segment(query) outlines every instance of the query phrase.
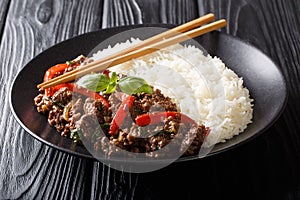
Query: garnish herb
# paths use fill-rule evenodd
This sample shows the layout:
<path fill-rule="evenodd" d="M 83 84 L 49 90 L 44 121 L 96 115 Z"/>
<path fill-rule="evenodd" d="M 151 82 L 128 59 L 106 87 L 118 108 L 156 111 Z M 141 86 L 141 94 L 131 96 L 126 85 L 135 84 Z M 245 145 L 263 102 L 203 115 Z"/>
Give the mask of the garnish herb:
<path fill-rule="evenodd" d="M 91 90 L 95 92 L 103 92 L 107 94 L 113 93 L 116 89 L 118 85 L 120 89 L 120 90 L 125 93 L 132 95 L 133 94 L 145 92 L 143 93 L 152 93 L 153 91 L 152 87 L 143 79 L 141 78 L 129 76 L 123 77 L 119 79 L 116 73 L 114 71 L 108 79 L 108 76 L 107 76 L 103 74 L 89 74 L 84 76 L 78 80 L 76 84 L 89 90 Z"/>
<path fill-rule="evenodd" d="M 143 92 L 147 93 L 151 93 L 153 92 L 152 88 L 144 79 L 136 77 L 126 76 L 128 77 L 121 78 L 119 81 L 119 86 L 122 92 L 124 92 L 128 94 L 134 94 Z"/>
<path fill-rule="evenodd" d="M 113 93 L 115 90 L 117 86 L 118 80 L 117 74 L 114 72 L 111 74 L 111 76 L 109 80 L 108 86 L 106 88 L 105 93 L 108 94 Z"/>
<path fill-rule="evenodd" d="M 84 76 L 77 81 L 76 84 L 89 90 L 96 92 L 104 91 L 108 86 L 110 82 L 109 78 L 106 75 L 102 74 L 91 74 Z"/>
<path fill-rule="evenodd" d="M 75 143 L 78 143 L 80 141 L 80 137 L 77 129 L 73 129 L 72 131 L 71 129 L 70 138 L 74 140 Z"/>
<path fill-rule="evenodd" d="M 70 66 L 75 65 L 77 63 L 74 61 L 67 61 L 66 64 Z"/>

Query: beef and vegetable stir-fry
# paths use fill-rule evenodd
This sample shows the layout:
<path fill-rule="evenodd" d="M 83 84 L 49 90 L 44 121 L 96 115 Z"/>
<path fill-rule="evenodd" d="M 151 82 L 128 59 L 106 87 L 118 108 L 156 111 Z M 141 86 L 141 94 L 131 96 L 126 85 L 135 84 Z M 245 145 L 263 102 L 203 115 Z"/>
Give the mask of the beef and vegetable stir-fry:
<path fill-rule="evenodd" d="M 210 130 L 203 125 L 198 125 L 193 119 L 182 113 L 172 99 L 163 95 L 159 89 L 155 89 L 144 80 L 137 77 L 126 76 L 105 70 L 103 73 L 93 73 L 82 77 L 76 82 L 65 83 L 43 90 L 35 97 L 34 102 L 37 108 L 37 111 L 47 116 L 49 124 L 64 136 L 74 140 L 74 142 L 81 143 L 80 135 L 89 140 L 93 141 L 95 150 L 104 152 L 109 155 L 116 153 L 118 148 L 131 152 L 138 153 L 145 153 L 149 156 L 156 157 L 155 151 L 166 147 L 167 151 L 179 151 L 184 155 L 197 155 L 204 139 Z M 84 65 L 87 60 L 83 55 L 74 60 L 61 64 L 56 65 L 48 69 L 44 77 L 44 82 Z"/>

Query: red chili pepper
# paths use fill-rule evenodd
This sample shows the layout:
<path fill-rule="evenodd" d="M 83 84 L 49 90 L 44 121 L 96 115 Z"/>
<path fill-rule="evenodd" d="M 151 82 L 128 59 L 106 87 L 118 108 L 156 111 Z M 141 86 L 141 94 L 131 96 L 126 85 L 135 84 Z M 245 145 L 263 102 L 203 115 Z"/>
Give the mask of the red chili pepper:
<path fill-rule="evenodd" d="M 179 112 L 171 111 L 166 111 L 168 112 L 163 112 L 149 113 L 143 114 L 136 117 L 135 121 L 138 126 L 154 125 L 164 121 L 167 118 L 171 116 L 174 118 L 180 117 L 180 121 L 186 124 L 189 123 L 198 126 L 198 124 L 192 119 L 186 115 L 183 114 Z M 206 126 L 205 131 L 205 136 L 208 136 L 210 132 L 210 128 Z"/>
<path fill-rule="evenodd" d="M 210 133 L 211 129 L 208 127 L 206 127 L 205 132 L 206 130 L 205 135 L 206 136 L 208 136 Z"/>
<path fill-rule="evenodd" d="M 128 114 L 130 109 L 131 109 L 135 98 L 133 97 L 135 96 L 129 96 L 124 99 L 124 100 L 117 111 L 113 119 L 112 120 L 111 125 L 109 130 L 109 134 L 112 135 L 113 135 L 117 132 L 119 128 L 123 123 L 125 119 Z"/>
<path fill-rule="evenodd" d="M 73 83 L 64 83 L 52 87 L 50 88 L 45 89 L 45 94 L 47 97 L 51 96 L 62 87 L 66 87 L 71 90 L 79 94 L 87 96 L 92 98 L 101 100 L 101 101 L 107 110 L 109 108 L 109 104 L 107 100 L 102 96 L 99 94 L 92 91 L 88 90 L 84 88 L 79 87 Z M 63 64 L 58 64 L 53 66 L 47 70 L 44 76 L 44 82 L 49 81 L 49 80 L 54 78 L 55 77 L 63 74 L 67 68 L 72 66 L 66 63 L 61 63 Z M 108 71 L 104 73 L 108 75 Z M 80 64 L 75 64 L 75 66 L 79 65 Z"/>
<path fill-rule="evenodd" d="M 66 63 L 61 63 L 63 64 L 58 64 L 51 67 L 47 70 L 44 76 L 44 82 L 48 81 L 53 78 L 62 74 L 63 74 L 66 68 L 70 67 L 71 66 Z"/>
<path fill-rule="evenodd" d="M 108 79 L 110 79 L 109 72 L 108 70 L 104 70 L 102 73 L 107 76 Z"/>
<path fill-rule="evenodd" d="M 64 84 L 61 84 L 54 86 L 50 88 L 45 89 L 45 96 L 48 97 L 52 96 L 53 94 L 61 88 L 64 87 L 68 87 L 68 84 L 66 83 L 62 83 Z"/>
<path fill-rule="evenodd" d="M 63 64 L 58 64 L 53 66 L 47 70 L 44 76 L 44 82 L 48 81 L 52 79 L 57 76 L 62 75 L 66 69 L 67 68 L 71 66 L 66 63 L 61 63 Z M 55 92 L 56 91 L 63 87 L 66 87 L 66 84 L 62 84 L 49 88 L 45 89 L 45 94 L 47 97 L 52 96 Z"/>
<path fill-rule="evenodd" d="M 69 83 L 69 85 L 71 85 L 73 92 L 79 94 L 92 98 L 99 100 L 100 100 L 107 110 L 109 108 L 109 104 L 107 100 L 101 95 L 100 94 L 79 86 L 73 83 Z"/>
<path fill-rule="evenodd" d="M 109 107 L 109 104 L 107 100 L 101 95 L 100 94 L 86 89 L 87 88 L 80 87 L 77 85 L 73 83 L 64 83 L 59 85 L 58 85 L 51 88 L 51 92 L 54 93 L 60 89 L 60 88 L 65 87 L 74 92 L 75 93 L 86 96 L 87 97 L 93 98 L 97 100 L 100 100 L 106 109 L 110 108 Z"/>
<path fill-rule="evenodd" d="M 171 117 L 176 118 L 180 118 L 180 121 L 184 123 L 190 123 L 197 124 L 195 121 L 186 115 L 183 114 L 179 112 L 171 111 L 166 111 L 168 112 L 163 112 L 149 113 L 143 114 L 136 117 L 135 121 L 138 126 L 145 126 L 150 125 L 157 124 L 164 121 L 166 119 L 171 116 Z"/>

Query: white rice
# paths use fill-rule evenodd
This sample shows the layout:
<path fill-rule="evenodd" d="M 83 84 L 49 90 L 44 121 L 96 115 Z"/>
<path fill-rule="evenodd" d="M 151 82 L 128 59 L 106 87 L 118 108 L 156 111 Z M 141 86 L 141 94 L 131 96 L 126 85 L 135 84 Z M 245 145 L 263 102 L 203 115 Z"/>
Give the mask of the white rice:
<path fill-rule="evenodd" d="M 244 131 L 251 121 L 253 113 L 253 101 L 250 97 L 248 89 L 243 86 L 243 79 L 237 76 L 232 70 L 228 69 L 222 61 L 216 57 L 212 58 L 210 55 L 204 56 L 201 50 L 193 46 L 174 45 L 167 48 L 113 67 L 110 70 L 132 76 L 144 78 L 148 83 L 161 90 L 163 94 L 174 99 L 179 106 L 181 112 L 191 117 L 200 124 L 203 124 L 211 129 L 210 133 L 203 146 L 210 147 L 219 142 L 223 142 Z M 93 59 L 97 60 L 114 52 L 140 42 L 138 39 L 132 39 L 123 43 L 119 43 L 113 47 L 102 50 L 93 55 Z"/>

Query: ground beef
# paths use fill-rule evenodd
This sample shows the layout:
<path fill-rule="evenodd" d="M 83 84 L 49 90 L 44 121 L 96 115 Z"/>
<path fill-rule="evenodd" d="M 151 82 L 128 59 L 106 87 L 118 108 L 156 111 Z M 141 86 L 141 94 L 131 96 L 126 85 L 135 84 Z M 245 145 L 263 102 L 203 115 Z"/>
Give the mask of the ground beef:
<path fill-rule="evenodd" d="M 109 135 L 108 132 L 112 120 L 124 99 L 129 95 L 118 91 L 110 95 L 103 95 L 108 101 L 110 105 L 108 109 L 103 105 L 101 101 L 79 95 L 74 95 L 68 88 L 64 87 L 55 92 L 51 98 L 45 97 L 44 91 L 39 91 L 42 93 L 35 97 L 34 102 L 37 107 L 37 111 L 48 116 L 48 121 L 50 125 L 55 127 L 63 136 L 70 137 L 74 131 L 80 131 L 87 140 L 92 141 L 96 151 L 100 151 L 109 156 L 124 153 L 121 149 L 131 152 L 138 153 L 144 153 L 149 157 L 170 157 L 183 154 L 184 156 L 195 155 L 198 153 L 208 130 L 203 126 L 199 126 L 195 123 L 185 124 L 180 121 L 180 117 L 169 117 L 158 124 L 139 127 L 135 122 L 135 118 L 141 114 L 150 113 L 171 111 L 178 112 L 177 106 L 170 97 L 165 97 L 159 89 L 154 90 L 152 94 L 142 93 L 133 95 L 135 99 L 131 108 L 125 120 L 115 135 Z M 161 149 L 165 150 L 162 153 L 157 152 Z M 78 58 L 78 62 L 83 62 L 83 60 Z"/>
<path fill-rule="evenodd" d="M 35 97 L 34 102 L 37 107 L 37 111 L 43 114 L 49 115 L 48 116 L 48 122 L 51 126 L 55 127 L 57 131 L 61 133 L 62 136 L 70 137 L 70 133 L 74 128 L 74 120 L 72 116 L 71 108 L 70 107 L 69 115 L 68 119 L 66 119 L 64 111 L 66 107 L 71 106 L 72 96 L 72 91 L 65 87 L 63 87 L 54 93 L 52 97 L 47 97 L 46 98 L 44 94 L 39 94 L 39 95 Z"/>
<path fill-rule="evenodd" d="M 57 92 L 55 92 L 51 98 L 54 103 L 59 105 L 64 106 L 68 104 L 72 99 L 72 91 L 65 87 L 60 88 Z"/>
<path fill-rule="evenodd" d="M 56 92 L 55 92 L 51 98 L 51 101 L 53 104 L 50 111 L 49 112 L 48 117 L 48 121 L 50 125 L 55 127 L 56 128 L 58 132 L 60 132 L 62 136 L 69 136 L 72 129 L 72 125 L 69 124 L 71 117 L 70 115 L 67 119 L 65 116 L 66 114 L 64 113 L 67 106 L 72 106 L 67 104 L 71 104 L 72 96 L 72 91 L 65 87 L 63 87 Z"/>
<path fill-rule="evenodd" d="M 85 60 L 89 60 L 83 55 L 81 55 L 71 61 L 67 63 L 70 65 L 69 67 L 65 69 L 64 73 L 69 72 L 73 70 L 78 68 L 78 66 L 83 65 L 85 65 L 83 64 L 87 61 Z"/>
<path fill-rule="evenodd" d="M 34 98 L 34 103 L 36 107 L 37 105 L 37 110 L 39 113 L 46 114 L 52 109 L 53 103 L 50 99 L 44 97 L 44 94 L 40 94 Z"/>
<path fill-rule="evenodd" d="M 128 96 L 128 94 L 120 92 L 116 92 L 112 94 L 108 97 L 109 105 L 110 103 L 110 107 L 109 109 L 112 114 L 112 118 L 113 117 L 119 108 L 124 99 Z"/>
<path fill-rule="evenodd" d="M 168 111 L 177 111 L 177 106 L 172 100 L 172 99 L 163 95 L 160 90 L 156 89 L 157 90 L 154 90 L 152 94 L 143 93 L 139 93 L 133 96 L 135 96 L 134 106 L 131 114 L 133 118 L 134 118 L 141 114 L 149 112 L 156 112 L 163 111 L 161 112 Z"/>
<path fill-rule="evenodd" d="M 96 150 L 99 151 L 108 156 L 112 156 L 112 155 L 121 157 L 125 155 L 127 156 L 134 157 L 134 154 L 126 154 L 118 149 L 120 148 L 129 152 L 138 153 L 145 153 L 146 157 L 159 158 L 174 158 L 174 156 L 182 155 L 185 156 L 197 155 L 203 142 L 207 129 L 203 126 L 191 127 L 191 125 L 181 124 L 183 123 L 178 123 L 178 126 L 180 126 L 180 133 L 171 133 L 167 131 L 163 130 L 158 131 L 150 131 L 153 133 L 147 137 L 141 137 L 142 132 L 141 128 L 134 124 L 132 126 L 130 131 L 124 130 L 120 130 L 117 136 L 111 136 L 108 141 L 106 136 L 101 135 L 95 143 L 94 145 Z M 162 152 L 157 152 L 161 149 L 165 150 Z M 173 121 L 173 118 L 168 120 Z M 150 130 L 152 128 L 146 127 Z"/>
<path fill-rule="evenodd" d="M 110 111 L 105 108 L 100 100 L 95 100 L 92 98 L 87 98 L 83 106 L 84 113 L 87 114 L 93 114 L 97 117 L 98 121 L 100 124 L 109 123 L 111 122 L 111 118 Z"/>
<path fill-rule="evenodd" d="M 70 130 L 71 131 L 76 131 L 75 122 L 79 120 L 83 114 L 81 111 L 82 111 L 83 106 L 83 102 L 82 98 L 80 98 L 76 100 L 74 99 L 72 102 L 72 107 L 70 108 L 69 115 L 69 119 L 67 124 L 66 125 L 66 129 Z"/>
<path fill-rule="evenodd" d="M 209 130 L 208 128 L 207 128 L 203 125 L 195 127 L 196 126 L 194 126 L 188 129 L 186 133 L 185 134 L 184 139 L 181 145 L 181 152 L 184 152 L 183 156 L 189 156 L 196 155 L 198 154 L 206 135 L 208 134 Z"/>
<path fill-rule="evenodd" d="M 205 126 L 196 126 L 193 124 L 186 124 L 180 123 L 179 119 L 175 119 L 171 117 L 169 117 L 162 127 L 158 126 L 149 126 L 145 127 L 143 131 L 136 125 L 132 126 L 129 132 L 120 131 L 118 137 L 110 137 L 113 144 L 121 148 L 131 152 L 140 153 L 147 153 L 147 156 L 152 157 L 160 157 L 162 156 L 166 158 L 171 157 L 182 154 L 186 156 L 190 155 L 194 155 L 198 154 L 201 146 L 205 137 L 206 131 Z M 164 148 L 164 155 L 160 151 L 159 155 L 156 151 L 161 149 Z M 142 136 L 145 138 L 140 138 Z M 177 131 L 180 129 L 180 132 Z M 111 154 L 114 152 L 110 152 Z"/>
<path fill-rule="evenodd" d="M 59 106 L 55 105 L 53 105 L 51 110 L 49 111 L 48 120 L 49 124 L 52 126 L 54 126 L 57 130 L 57 131 L 61 132 L 64 131 L 64 127 L 66 122 L 65 121 L 62 115 L 63 115 L 63 111 Z M 63 133 L 62 135 L 64 135 Z"/>
<path fill-rule="evenodd" d="M 135 117 L 144 113 L 153 112 L 177 111 L 177 105 L 169 98 L 164 96 L 159 90 L 155 90 L 152 94 L 147 94 L 143 93 L 135 95 L 135 99 L 133 106 L 125 120 L 117 133 L 111 136 L 104 130 L 104 135 L 100 133 L 94 144 L 95 149 L 104 153 L 109 156 L 112 155 L 123 155 L 119 148 L 120 148 L 129 152 L 140 153 L 145 153 L 149 157 L 157 157 L 161 156 L 166 157 L 171 157 L 174 155 L 179 155 L 184 153 L 184 155 L 194 155 L 198 153 L 203 142 L 206 131 L 205 127 L 194 124 L 184 124 L 180 122 L 180 117 L 169 117 L 164 121 L 159 124 L 151 125 L 144 127 L 137 126 L 134 121 Z M 95 119 L 96 119 L 97 113 L 95 105 L 92 100 L 86 101 L 85 114 L 77 124 L 78 128 L 87 136 L 90 137 L 90 135 L 95 133 L 95 129 L 91 130 L 87 125 L 97 127 Z M 110 113 L 112 116 L 116 113 L 122 102 L 128 95 L 123 93 L 115 93 L 109 96 L 110 109 Z M 164 154 L 159 154 L 155 151 L 164 148 Z"/>
<path fill-rule="evenodd" d="M 75 123 L 76 128 L 80 129 L 82 134 L 85 138 L 85 139 L 90 140 L 97 130 L 99 123 L 97 117 L 96 118 L 95 114 L 89 113 L 85 114 L 80 118 L 80 120 Z"/>

